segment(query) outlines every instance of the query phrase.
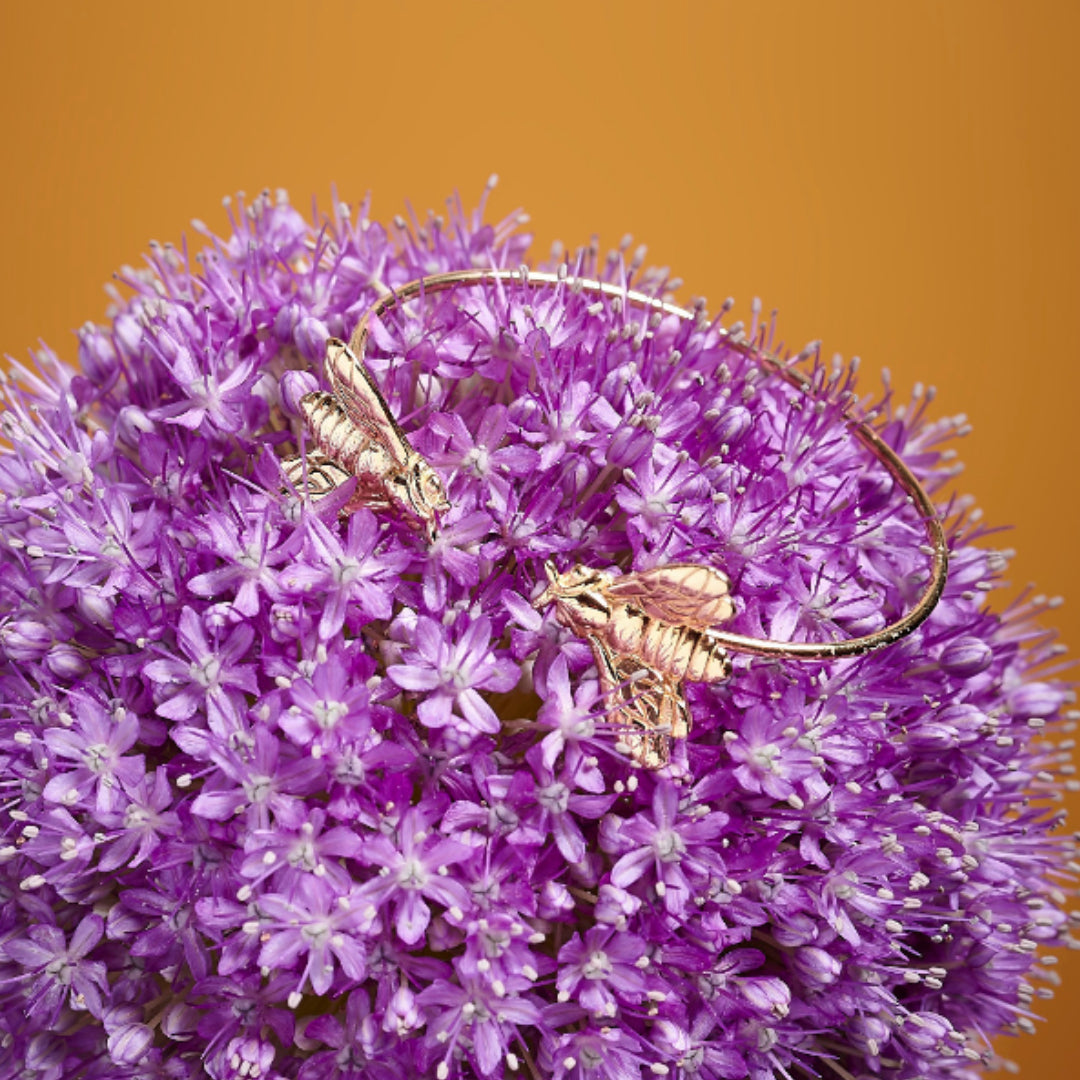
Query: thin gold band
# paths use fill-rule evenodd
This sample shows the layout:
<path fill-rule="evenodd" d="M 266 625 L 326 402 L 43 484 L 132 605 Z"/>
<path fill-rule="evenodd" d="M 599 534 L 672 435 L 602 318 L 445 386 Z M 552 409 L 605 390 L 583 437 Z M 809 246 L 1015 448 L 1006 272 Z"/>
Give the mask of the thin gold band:
<path fill-rule="evenodd" d="M 893 477 L 918 510 L 931 546 L 931 576 L 916 605 L 906 616 L 873 634 L 830 643 L 784 642 L 752 638 L 715 629 L 709 635 L 733 651 L 768 657 L 808 660 L 820 660 L 857 656 L 883 648 L 912 632 L 932 611 L 944 590 L 948 566 L 948 548 L 941 521 L 930 498 L 904 462 L 865 421 L 852 416 L 847 405 L 840 410 L 851 431 Z M 690 321 L 697 319 L 698 314 L 663 300 L 607 282 L 523 269 L 518 271 L 492 268 L 454 271 L 411 281 L 380 300 L 363 316 L 349 343 L 354 354 L 364 360 L 371 320 L 421 294 L 446 291 L 457 287 L 509 283 L 533 287 L 563 285 L 572 292 L 597 293 L 632 305 Z M 720 327 L 715 328 L 726 339 L 725 347 L 743 354 L 809 396 L 814 391 L 808 377 L 779 358 L 732 337 Z"/>

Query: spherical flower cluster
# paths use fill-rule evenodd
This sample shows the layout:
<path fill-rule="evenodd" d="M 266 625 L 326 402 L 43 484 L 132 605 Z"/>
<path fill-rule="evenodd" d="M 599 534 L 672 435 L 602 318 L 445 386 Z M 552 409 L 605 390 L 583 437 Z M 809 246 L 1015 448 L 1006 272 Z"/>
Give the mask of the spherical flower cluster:
<path fill-rule="evenodd" d="M 97 1080 L 489 1078 L 738 1080 L 801 1077 L 971 1078 L 993 1056 L 986 1038 L 1025 1026 L 1053 971 L 1040 949 L 1067 941 L 1065 846 L 1053 833 L 1069 701 L 1051 636 L 1036 626 L 1037 597 L 996 615 L 985 605 L 1006 564 L 964 502 L 948 507 L 951 572 L 942 602 L 915 635 L 861 659 L 814 663 L 737 658 L 729 682 L 686 687 L 694 728 L 663 770 L 640 769 L 629 757 L 588 646 L 534 607 L 547 559 L 626 572 L 677 561 L 720 566 L 733 581 L 736 632 L 779 640 L 825 640 L 874 632 L 910 608 L 930 572 L 922 526 L 895 484 L 853 437 L 841 414 L 856 403 L 853 368 L 803 355 L 814 393 L 801 395 L 731 345 L 746 338 L 772 344 L 772 324 L 721 326 L 731 306 L 683 322 L 581 291 L 582 275 L 665 295 L 677 283 L 620 251 L 554 252 L 560 285 L 502 284 L 424 296 L 376 323 L 369 366 L 416 448 L 442 475 L 452 506 L 433 541 L 394 507 L 367 507 L 345 518 L 304 501 L 280 466 L 306 444 L 297 397 L 317 382 L 328 335 L 345 338 L 380 296 L 422 275 L 464 267 L 519 267 L 528 252 L 519 214 L 493 226 L 452 202 L 447 216 L 384 226 L 341 204 L 312 226 L 283 197 L 262 196 L 231 208 L 231 231 L 197 254 L 155 244 L 145 270 L 125 270 L 109 323 L 81 329 L 77 365 L 44 350 L 6 379 L 0 463 L 0 1077 Z M 871 421 L 938 497 L 956 470 L 948 443 L 964 421 L 929 419 L 924 393 L 898 405 L 887 389 Z"/>

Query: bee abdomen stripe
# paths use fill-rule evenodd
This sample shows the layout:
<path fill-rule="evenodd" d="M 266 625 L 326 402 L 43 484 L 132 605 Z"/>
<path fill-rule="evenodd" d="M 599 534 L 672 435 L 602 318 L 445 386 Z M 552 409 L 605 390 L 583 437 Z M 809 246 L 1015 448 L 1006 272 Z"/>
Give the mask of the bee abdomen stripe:
<path fill-rule="evenodd" d="M 730 666 L 726 652 L 721 645 L 704 632 L 688 626 L 657 622 L 646 616 L 642 620 L 640 638 L 642 659 L 674 679 L 698 682 L 718 682 L 728 677 Z"/>
<path fill-rule="evenodd" d="M 368 434 L 354 425 L 341 405 L 330 395 L 319 392 L 307 395 L 300 402 L 314 441 L 319 449 L 348 472 L 354 471 L 362 454 L 373 442 Z"/>

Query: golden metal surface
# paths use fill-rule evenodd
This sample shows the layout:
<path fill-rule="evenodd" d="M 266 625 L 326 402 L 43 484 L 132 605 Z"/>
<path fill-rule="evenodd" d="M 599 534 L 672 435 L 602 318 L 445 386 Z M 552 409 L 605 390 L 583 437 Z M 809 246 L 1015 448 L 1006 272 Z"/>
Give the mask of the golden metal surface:
<path fill-rule="evenodd" d="M 314 448 L 303 455 L 299 454 L 283 459 L 281 463 L 282 468 L 291 485 L 299 491 L 304 489 L 310 498 L 317 500 L 328 495 L 351 478 L 351 474 L 340 467 L 337 463 Z"/>
<path fill-rule="evenodd" d="M 432 539 L 436 531 L 438 514 L 451 508 L 441 481 L 431 465 L 414 449 L 397 422 L 361 357 L 337 338 L 328 339 L 325 367 L 332 394 L 319 391 L 305 395 L 299 402 L 315 448 L 307 453 L 306 471 L 302 455 L 283 464 L 289 479 L 315 501 L 325 498 L 347 478 L 356 477 L 357 489 L 343 509 L 350 513 L 364 506 L 380 507 L 397 506 L 425 524 Z"/>
<path fill-rule="evenodd" d="M 784 642 L 749 637 L 725 631 L 711 630 L 710 638 L 731 651 L 783 659 L 818 660 L 857 656 L 888 646 L 913 631 L 932 612 L 945 586 L 948 566 L 948 548 L 942 525 L 930 498 L 899 456 L 870 425 L 851 413 L 848 405 L 840 409 L 851 432 L 897 482 L 918 512 L 929 541 L 930 556 L 929 579 L 915 605 L 905 616 L 874 634 L 826 643 Z M 701 315 L 661 299 L 611 283 L 528 270 L 508 270 L 491 268 L 454 271 L 411 281 L 376 303 L 360 321 L 351 339 L 351 349 L 362 365 L 372 319 L 419 296 L 462 287 L 516 285 L 520 287 L 556 287 L 574 293 L 596 294 L 642 309 L 695 322 Z M 716 328 L 728 349 L 739 352 L 808 396 L 814 393 L 809 378 L 786 361 Z"/>
<path fill-rule="evenodd" d="M 601 688 L 625 732 L 619 737 L 633 759 L 647 768 L 661 768 L 669 762 L 671 738 L 686 738 L 690 731 L 691 718 L 681 685 L 685 681 L 715 683 L 727 679 L 732 668 L 726 649 L 709 628 L 733 614 L 726 577 L 716 569 L 695 564 L 677 564 L 620 576 L 578 565 L 560 575 L 550 559 L 544 564 L 549 586 L 533 603 L 538 610 L 555 603 L 557 620 L 572 633 L 589 641 L 598 671 Z"/>

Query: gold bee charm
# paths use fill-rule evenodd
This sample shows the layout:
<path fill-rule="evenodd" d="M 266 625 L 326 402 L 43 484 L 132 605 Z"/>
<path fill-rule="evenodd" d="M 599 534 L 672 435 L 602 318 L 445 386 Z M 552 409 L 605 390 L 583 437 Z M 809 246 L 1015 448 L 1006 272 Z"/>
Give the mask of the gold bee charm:
<path fill-rule="evenodd" d="M 325 498 L 348 479 L 356 477 L 357 489 L 342 509 L 348 514 L 364 506 L 380 509 L 400 508 L 426 526 L 432 539 L 436 534 L 438 514 L 451 509 L 443 483 L 431 465 L 414 449 L 396 421 L 365 364 L 339 338 L 328 339 L 325 369 L 332 393 L 317 391 L 305 395 L 299 403 L 315 449 L 282 462 L 287 478 L 315 501 Z"/>
<path fill-rule="evenodd" d="M 714 568 L 692 564 L 674 564 L 620 576 L 578 565 L 560 575 L 550 559 L 545 565 L 549 585 L 532 605 L 539 610 L 555 602 L 557 622 L 591 644 L 602 689 L 627 732 L 622 737 L 634 761 L 654 770 L 668 764 L 671 738 L 682 739 L 688 736 L 692 721 L 682 689 L 683 681 L 714 683 L 726 680 L 732 667 L 724 646 L 710 632 L 711 627 L 730 618 L 734 611 L 727 577 Z"/>

